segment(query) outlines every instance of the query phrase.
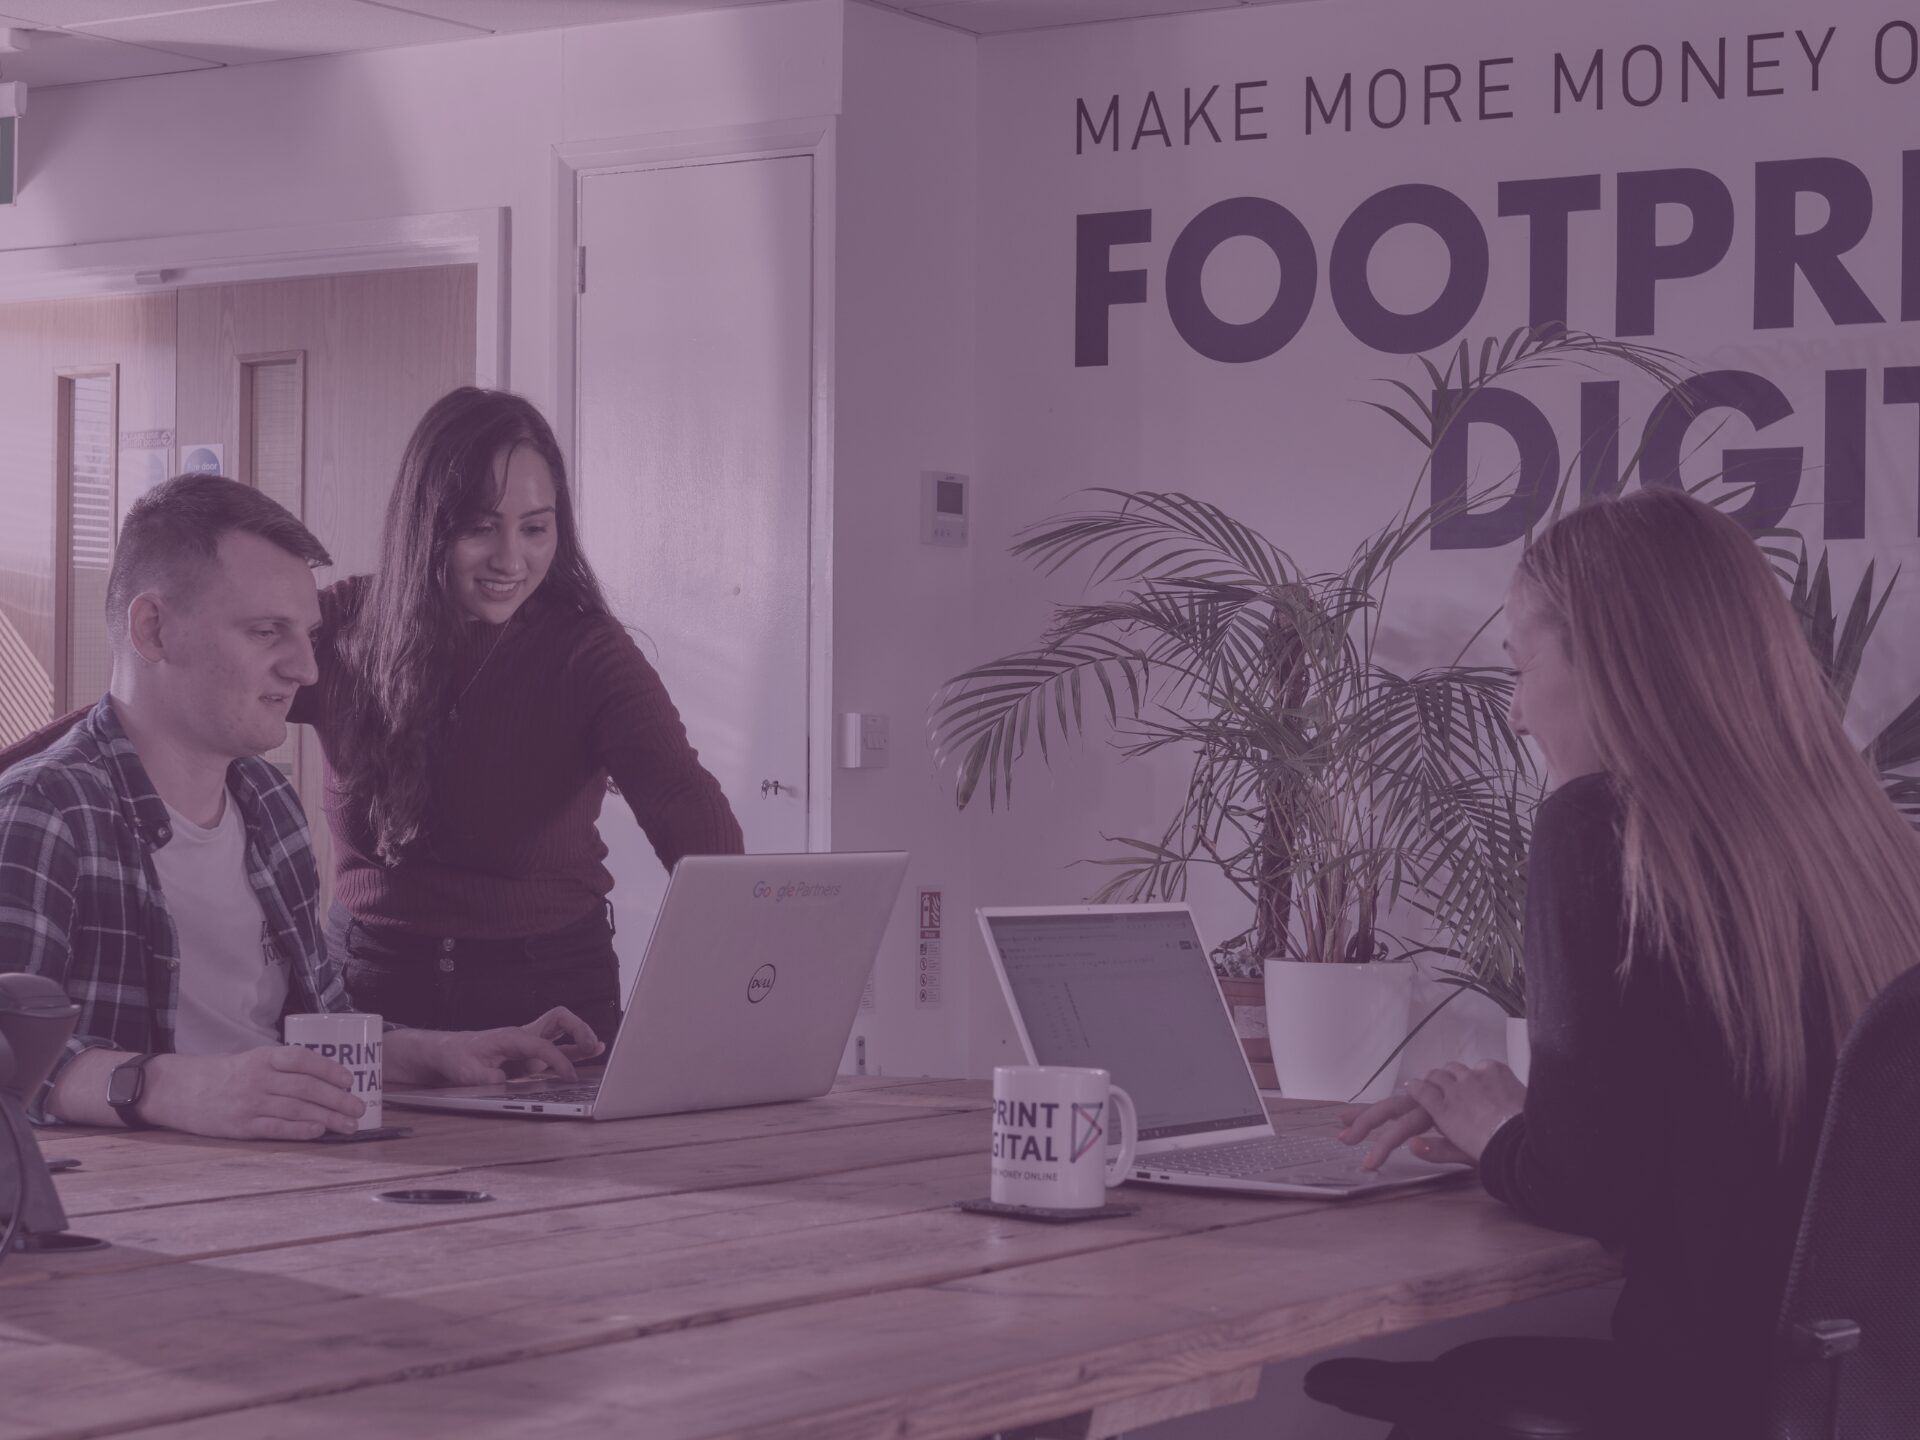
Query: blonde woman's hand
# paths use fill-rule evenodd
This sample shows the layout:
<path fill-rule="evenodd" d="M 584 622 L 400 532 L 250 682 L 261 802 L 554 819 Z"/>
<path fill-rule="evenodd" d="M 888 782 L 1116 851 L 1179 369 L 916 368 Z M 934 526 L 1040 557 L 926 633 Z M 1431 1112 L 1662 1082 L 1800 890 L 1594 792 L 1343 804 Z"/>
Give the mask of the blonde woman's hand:
<path fill-rule="evenodd" d="M 1360 1167 L 1365 1170 L 1376 1170 L 1403 1144 L 1421 1159 L 1441 1159 L 1427 1150 L 1440 1143 L 1439 1137 L 1426 1134 L 1434 1127 L 1434 1119 L 1428 1111 L 1408 1094 L 1403 1086 L 1402 1091 L 1369 1106 L 1348 1111 L 1339 1138 L 1350 1146 L 1372 1141 Z"/>
<path fill-rule="evenodd" d="M 1361 1168 L 1375 1171 L 1402 1145 L 1418 1159 L 1439 1164 L 1476 1164 L 1495 1130 L 1524 1107 L 1525 1089 L 1506 1065 L 1493 1062 L 1474 1068 L 1455 1062 L 1401 1087 L 1400 1092 L 1368 1107 L 1347 1112 L 1340 1138 L 1350 1145 L 1372 1141 Z"/>
<path fill-rule="evenodd" d="M 1503 1062 L 1490 1062 L 1471 1067 L 1457 1062 L 1435 1070 L 1408 1085 L 1408 1095 L 1426 1114 L 1442 1138 L 1423 1147 L 1417 1141 L 1413 1150 L 1424 1159 L 1441 1159 L 1440 1148 L 1452 1152 L 1443 1157 L 1477 1164 L 1494 1132 L 1525 1108 L 1526 1088 Z"/>

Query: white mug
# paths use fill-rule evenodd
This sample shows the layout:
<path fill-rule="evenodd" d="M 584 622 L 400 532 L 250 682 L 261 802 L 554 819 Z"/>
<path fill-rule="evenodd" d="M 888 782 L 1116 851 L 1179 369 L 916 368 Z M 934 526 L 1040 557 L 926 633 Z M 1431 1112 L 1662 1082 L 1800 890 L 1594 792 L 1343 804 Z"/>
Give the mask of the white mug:
<path fill-rule="evenodd" d="M 991 1194 L 994 1203 L 1044 1209 L 1076 1210 L 1097 1209 L 1106 1203 L 1106 1189 L 1125 1180 L 1133 1165 L 1138 1139 L 1138 1113 L 1131 1098 L 1102 1069 L 1054 1066 L 1011 1066 L 995 1068 Z M 1119 1116 L 1119 1152 L 1109 1159 L 1108 1144 L 1113 1137 L 1115 1116 Z"/>
<path fill-rule="evenodd" d="M 377 1129 L 382 1123 L 383 1025 L 380 1017 L 356 1013 L 334 1014 L 293 1014 L 286 1016 L 284 1024 L 286 1044 L 307 1048 L 344 1065 L 353 1075 L 353 1094 L 367 1107 L 357 1122 L 356 1130 Z"/>

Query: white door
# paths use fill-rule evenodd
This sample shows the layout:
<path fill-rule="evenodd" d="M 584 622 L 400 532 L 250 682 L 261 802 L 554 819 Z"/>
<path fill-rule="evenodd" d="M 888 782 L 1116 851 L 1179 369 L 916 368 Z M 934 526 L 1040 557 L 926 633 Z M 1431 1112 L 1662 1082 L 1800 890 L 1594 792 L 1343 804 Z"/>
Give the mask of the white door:
<path fill-rule="evenodd" d="M 798 852 L 807 849 L 808 606 L 812 361 L 812 161 L 806 156 L 585 174 L 580 183 L 579 237 L 584 250 L 584 292 L 578 297 L 578 480 L 585 547 L 614 608 L 656 665 L 707 768 L 717 777 L 742 824 L 749 852 Z M 609 796 L 599 826 L 610 852 L 620 951 L 629 980 L 665 887 L 665 874 L 624 802 Z"/>

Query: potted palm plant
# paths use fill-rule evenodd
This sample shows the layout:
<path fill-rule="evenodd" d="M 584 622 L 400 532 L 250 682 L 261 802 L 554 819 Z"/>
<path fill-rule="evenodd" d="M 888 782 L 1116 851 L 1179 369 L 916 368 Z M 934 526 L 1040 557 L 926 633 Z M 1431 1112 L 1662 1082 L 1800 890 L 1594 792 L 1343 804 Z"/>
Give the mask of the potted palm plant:
<path fill-rule="evenodd" d="M 1405 505 L 1337 571 L 1309 574 L 1273 542 L 1208 503 L 1180 493 L 1100 491 L 1100 507 L 1047 520 L 1023 533 L 1012 552 L 1050 573 L 1084 562 L 1099 600 L 1059 606 L 1039 645 L 959 674 L 937 693 L 929 716 L 934 747 L 964 809 L 985 788 L 990 807 L 1011 799 L 1014 773 L 1029 756 L 1104 725 L 1128 758 L 1170 752 L 1191 758 L 1185 794 L 1159 835 L 1119 838 L 1096 901 L 1184 898 L 1193 865 L 1223 873 L 1250 904 L 1251 925 L 1215 952 L 1214 964 L 1256 1069 L 1264 1067 L 1276 1021 L 1280 1088 L 1293 1095 L 1344 1099 L 1390 1088 L 1407 1031 L 1407 961 L 1438 956 L 1440 981 L 1487 997 L 1505 1013 L 1515 1070 L 1527 1064 L 1521 941 L 1527 839 L 1539 781 L 1505 719 L 1510 683 L 1504 670 L 1460 665 L 1478 629 L 1448 665 L 1404 675 L 1380 661 L 1379 648 L 1395 567 L 1446 515 L 1500 495 L 1503 485 L 1438 506 L 1418 507 L 1433 454 L 1472 392 L 1541 365 L 1620 363 L 1687 404 L 1678 357 L 1651 348 L 1548 326 L 1457 348 L 1444 368 L 1422 359 L 1431 398 L 1392 380 L 1403 401 L 1369 402 L 1417 440 L 1423 457 Z M 1843 710 L 1892 582 L 1876 594 L 1870 565 L 1842 620 L 1834 612 L 1826 555 L 1810 570 L 1805 539 L 1788 529 L 1755 537 L 1770 553 Z M 1887 724 L 1866 748 L 1892 799 L 1920 827 L 1920 698 Z M 1622 465 L 1622 484 L 1637 470 L 1637 454 Z"/>
<path fill-rule="evenodd" d="M 1432 512 L 1389 525 L 1337 572 L 1309 573 L 1276 545 L 1209 502 L 1174 492 L 1106 492 L 1107 505 L 1047 520 L 1022 536 L 1013 552 L 1051 571 L 1084 557 L 1107 596 L 1058 608 L 1041 646 L 970 669 L 944 686 L 932 713 L 936 753 L 953 766 L 958 804 L 1008 798 L 1020 760 L 1103 720 L 1131 759 L 1170 751 L 1191 757 L 1185 793 L 1160 834 L 1122 838 L 1097 901 L 1184 898 L 1191 866 L 1220 870 L 1250 903 L 1252 925 L 1221 949 L 1225 968 L 1262 969 L 1279 1087 L 1289 1095 L 1344 1099 L 1359 1090 L 1408 1031 L 1412 956 L 1442 946 L 1473 966 L 1487 950 L 1516 953 L 1529 776 L 1525 753 L 1504 719 L 1510 683 L 1501 670 L 1457 665 L 1402 675 L 1374 657 L 1392 564 L 1426 536 Z M 1387 922 L 1403 904 L 1424 915 L 1442 934 L 1416 942 Z M 1373 1084 L 1391 1087 L 1391 1066 Z"/>
<path fill-rule="evenodd" d="M 1842 713 L 1849 708 L 1869 640 L 1874 634 L 1898 578 L 1897 573 L 1876 593 L 1873 562 L 1867 564 L 1843 618 L 1834 610 L 1828 553 L 1824 551 L 1810 570 L 1807 544 L 1797 532 L 1785 531 L 1795 548 L 1785 551 L 1768 547 L 1789 587 L 1787 594 Z M 1920 762 L 1920 696 L 1916 696 L 1879 730 L 1863 751 L 1875 768 L 1889 800 L 1920 829 L 1920 780 L 1907 772 Z"/>
<path fill-rule="evenodd" d="M 1539 789 L 1529 757 L 1505 719 L 1511 684 L 1505 669 L 1456 663 L 1405 673 L 1383 662 L 1380 648 L 1396 567 L 1445 516 L 1488 498 L 1484 493 L 1421 507 L 1430 456 L 1471 390 L 1539 364 L 1615 359 L 1671 383 L 1665 355 L 1641 347 L 1554 328 L 1461 348 L 1444 370 L 1425 361 L 1433 399 L 1393 381 L 1414 409 L 1378 406 L 1421 441 L 1424 457 L 1405 505 L 1337 570 L 1311 573 L 1277 544 L 1209 502 L 1178 492 L 1096 491 L 1098 506 L 1046 520 L 1022 533 L 1012 552 L 1050 574 L 1083 563 L 1097 599 L 1058 605 L 1040 644 L 956 675 L 935 695 L 929 720 L 936 757 L 953 775 L 957 804 L 1011 802 L 1014 774 L 1024 761 L 1101 724 L 1129 759 L 1168 753 L 1188 759 L 1186 791 L 1159 834 L 1119 838 L 1096 902 L 1184 899 L 1194 865 L 1222 873 L 1248 902 L 1252 923 L 1215 954 L 1225 983 L 1261 976 L 1279 1088 L 1299 1098 L 1367 1098 L 1390 1090 L 1409 1023 L 1413 959 L 1432 954 L 1450 962 L 1448 976 L 1517 1012 L 1528 819 Z"/>

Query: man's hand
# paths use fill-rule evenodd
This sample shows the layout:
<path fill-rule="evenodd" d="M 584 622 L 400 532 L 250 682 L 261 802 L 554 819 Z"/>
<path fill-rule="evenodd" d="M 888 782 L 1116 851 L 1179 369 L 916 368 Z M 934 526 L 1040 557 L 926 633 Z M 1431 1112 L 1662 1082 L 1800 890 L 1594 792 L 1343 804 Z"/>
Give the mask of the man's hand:
<path fill-rule="evenodd" d="M 365 1107 L 352 1093 L 352 1076 L 345 1066 L 299 1046 L 269 1046 L 225 1056 L 158 1055 L 146 1066 L 146 1089 L 139 1114 L 153 1125 L 218 1138 L 289 1140 L 315 1140 L 328 1131 L 351 1135 Z"/>
<path fill-rule="evenodd" d="M 388 1082 L 404 1085 L 474 1085 L 502 1083 L 511 1075 L 551 1074 L 565 1079 L 576 1079 L 573 1061 L 593 1058 L 605 1048 L 586 1023 L 564 1008 L 554 1008 L 529 1025 L 468 1032 L 443 1032 L 405 1029 L 389 1032 L 384 1039 Z"/>
<path fill-rule="evenodd" d="M 1477 1163 L 1495 1129 L 1524 1108 L 1526 1089 L 1506 1065 L 1493 1061 L 1474 1068 L 1455 1062 L 1406 1085 L 1405 1092 L 1348 1115 L 1341 1138 L 1351 1145 L 1372 1138 L 1372 1147 L 1362 1163 L 1362 1169 L 1375 1170 L 1403 1143 L 1416 1158 L 1436 1163 Z"/>
<path fill-rule="evenodd" d="M 566 1007 L 554 1007 L 534 1021 L 519 1028 L 530 1034 L 553 1043 L 560 1053 L 573 1062 L 583 1062 L 601 1055 L 607 1048 L 588 1024 Z"/>

